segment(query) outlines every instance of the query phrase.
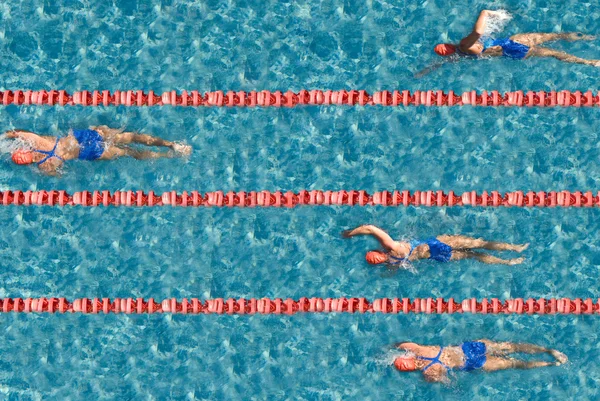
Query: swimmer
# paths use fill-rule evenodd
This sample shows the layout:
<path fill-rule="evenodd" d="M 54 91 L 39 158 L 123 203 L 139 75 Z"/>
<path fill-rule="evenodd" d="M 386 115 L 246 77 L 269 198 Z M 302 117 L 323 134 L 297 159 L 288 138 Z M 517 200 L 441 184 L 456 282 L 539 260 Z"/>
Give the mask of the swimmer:
<path fill-rule="evenodd" d="M 533 57 L 552 57 L 565 62 L 584 64 L 599 67 L 600 60 L 594 60 L 584 59 L 561 51 L 539 46 L 544 43 L 559 40 L 575 41 L 580 40 L 594 40 L 596 36 L 586 35 L 579 33 L 528 33 L 518 34 L 505 38 L 494 39 L 485 35 L 487 18 L 502 15 L 499 11 L 482 10 L 471 33 L 460 41 L 458 45 L 446 43 L 439 44 L 434 47 L 435 54 L 446 57 L 451 56 L 451 60 L 455 61 L 462 57 L 476 57 L 481 56 L 504 57 L 518 60 Z M 416 76 L 422 76 L 441 66 L 444 63 L 438 63 L 416 74 Z"/>
<path fill-rule="evenodd" d="M 542 367 L 562 365 L 568 361 L 567 356 L 556 350 L 550 349 L 535 345 L 504 342 L 494 342 L 489 340 L 467 341 L 459 346 L 442 347 L 438 346 L 425 346 L 414 343 L 402 343 L 395 346 L 400 349 L 408 352 L 408 355 L 397 357 L 394 361 L 394 365 L 398 370 L 403 372 L 420 370 L 428 381 L 448 383 L 448 370 L 471 371 L 480 369 L 487 372 L 511 369 L 530 369 Z M 552 356 L 556 361 L 530 361 L 518 360 L 508 356 L 514 353 L 539 354 L 546 353 Z"/>
<path fill-rule="evenodd" d="M 369 264 L 381 264 L 385 263 L 391 266 L 397 266 L 420 259 L 431 259 L 440 262 L 446 262 L 467 259 L 474 259 L 487 264 L 517 265 L 523 262 L 525 258 L 503 259 L 485 253 L 472 251 L 475 249 L 481 249 L 499 251 L 508 251 L 523 252 L 530 244 L 516 245 L 507 243 L 487 241 L 460 235 L 443 235 L 421 241 L 395 241 L 384 230 L 372 225 L 364 225 L 341 233 L 344 238 L 349 238 L 359 235 L 370 235 L 375 237 L 386 251 L 368 251 L 365 258 Z"/>
<path fill-rule="evenodd" d="M 132 157 L 136 159 L 153 159 L 167 157 L 173 157 L 177 155 L 186 156 L 191 153 L 191 146 L 179 144 L 148 135 L 122 131 L 104 126 L 98 126 L 83 130 L 75 129 L 65 137 L 45 136 L 39 135 L 29 131 L 19 130 L 7 131 L 6 137 L 21 140 L 34 149 L 18 149 L 12 153 L 12 159 L 15 164 L 24 165 L 35 163 L 42 172 L 51 175 L 57 175 L 59 169 L 65 161 L 75 159 L 92 161 L 97 160 L 110 160 L 126 156 Z M 140 150 L 124 146 L 133 143 L 142 144 L 148 146 L 157 146 L 171 148 L 172 152 L 157 152 L 146 150 Z"/>

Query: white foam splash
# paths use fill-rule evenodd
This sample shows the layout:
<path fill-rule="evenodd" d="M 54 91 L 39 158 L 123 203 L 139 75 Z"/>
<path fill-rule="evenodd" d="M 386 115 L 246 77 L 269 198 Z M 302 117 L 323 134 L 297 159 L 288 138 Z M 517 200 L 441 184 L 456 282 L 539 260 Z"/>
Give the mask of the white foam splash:
<path fill-rule="evenodd" d="M 4 136 L 0 136 L 0 154 L 10 154 L 19 149 L 23 149 L 34 150 L 30 143 L 19 138 L 15 139 L 9 139 Z"/>
<path fill-rule="evenodd" d="M 418 271 L 412 262 L 411 262 L 407 260 L 406 261 L 402 261 L 401 263 L 389 266 L 388 265 L 388 270 L 395 273 L 396 272 L 401 269 L 408 271 L 413 274 L 418 274 Z"/>
<path fill-rule="evenodd" d="M 505 27 L 508 23 L 513 17 L 507 10 L 500 10 L 492 11 L 486 19 L 486 28 L 484 34 L 489 35 L 503 31 Z"/>
<path fill-rule="evenodd" d="M 375 358 L 374 361 L 377 365 L 382 366 L 393 366 L 395 359 L 399 357 L 414 357 L 415 355 L 414 353 L 404 350 L 394 348 Z"/>

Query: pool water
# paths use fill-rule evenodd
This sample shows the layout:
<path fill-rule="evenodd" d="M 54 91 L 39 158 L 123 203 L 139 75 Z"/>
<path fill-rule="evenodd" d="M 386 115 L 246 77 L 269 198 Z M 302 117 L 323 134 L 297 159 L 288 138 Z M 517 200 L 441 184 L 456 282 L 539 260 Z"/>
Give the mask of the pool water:
<path fill-rule="evenodd" d="M 600 223 L 595 209 L 558 209 L 388 208 L 206 209 L 32 208 L 6 207 L 2 212 L 0 297 L 269 297 L 336 296 L 393 297 L 598 297 L 600 254 Z M 15 315 L 1 315 L 0 400 L 164 400 L 290 399 L 307 400 L 471 399 L 475 400 L 598 399 L 598 319 L 593 316 L 397 316 L 369 315 L 219 316 L 147 316 Z M 597 90 L 598 69 L 548 60 L 466 62 L 445 67 L 417 81 L 412 75 L 437 59 L 430 47 L 447 37 L 456 39 L 469 30 L 484 2 L 464 2 L 450 10 L 444 1 L 220 2 L 126 1 L 0 4 L 2 89 L 63 89 L 226 90 L 329 88 L 483 90 Z M 0 109 L 4 129 L 21 128 L 47 134 L 102 124 L 150 133 L 194 146 L 191 158 L 140 163 L 125 159 L 107 163 L 72 162 L 62 178 L 45 177 L 28 167 L 15 168 L 5 156 L 0 171 L 0 189 L 128 190 L 167 191 L 347 189 L 472 190 L 597 190 L 600 173 L 596 109 L 465 109 L 308 107 L 293 109 L 58 108 L 13 106 Z M 418 374 L 401 374 L 384 364 L 391 344 L 406 340 L 430 344 L 454 344 L 478 338 L 535 343 L 565 351 L 571 362 L 561 367 L 515 372 L 457 374 L 450 387 L 425 383 Z M 427 261 L 416 263 L 417 274 L 402 270 L 393 274 L 366 265 L 363 254 L 377 245 L 369 238 L 341 239 L 340 231 L 365 223 L 377 224 L 397 237 L 414 238 L 452 233 L 530 244 L 523 266 L 484 266 L 470 261 L 442 265 Z M 600 30 L 600 11 L 591 2 L 498 1 L 515 16 L 505 32 Z M 583 57 L 600 57 L 599 41 L 552 44 Z"/>

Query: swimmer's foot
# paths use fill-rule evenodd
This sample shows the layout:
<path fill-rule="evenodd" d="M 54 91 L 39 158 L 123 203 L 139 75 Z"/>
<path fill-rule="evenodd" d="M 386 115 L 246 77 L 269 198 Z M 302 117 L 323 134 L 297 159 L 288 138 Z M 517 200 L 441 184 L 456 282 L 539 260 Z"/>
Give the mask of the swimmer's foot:
<path fill-rule="evenodd" d="M 188 156 L 190 155 L 192 151 L 192 146 L 176 143 L 175 142 L 172 146 L 173 151 L 183 156 Z"/>
<path fill-rule="evenodd" d="M 518 245 L 514 245 L 512 249 L 513 251 L 521 253 L 529 247 L 529 243 L 525 243 L 527 244 Z"/>
<path fill-rule="evenodd" d="M 525 258 L 521 257 L 520 258 L 516 258 L 508 260 L 507 263 L 509 265 L 516 265 L 520 264 L 524 262 Z"/>
<path fill-rule="evenodd" d="M 562 365 L 568 361 L 568 357 L 566 355 L 559 351 L 555 350 L 550 350 L 549 352 L 556 360 L 556 366 Z"/>

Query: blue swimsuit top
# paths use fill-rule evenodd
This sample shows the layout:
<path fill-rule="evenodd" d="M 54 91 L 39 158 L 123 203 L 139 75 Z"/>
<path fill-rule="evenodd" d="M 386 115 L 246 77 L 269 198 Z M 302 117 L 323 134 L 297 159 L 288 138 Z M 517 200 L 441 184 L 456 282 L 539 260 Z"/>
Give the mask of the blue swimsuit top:
<path fill-rule="evenodd" d="M 81 160 L 96 160 L 100 158 L 105 150 L 105 145 L 103 137 L 96 131 L 87 129 L 89 130 L 73 130 L 73 135 L 78 142 L 80 149 L 78 158 Z M 61 137 L 57 137 L 55 145 L 51 151 L 35 150 L 33 151 L 46 155 L 41 161 L 36 164 L 40 165 L 54 156 L 64 162 L 65 160 L 56 154 L 56 150 Z"/>
<path fill-rule="evenodd" d="M 394 256 L 390 254 L 389 257 L 390 261 L 388 263 L 392 265 L 398 265 L 409 261 L 409 258 L 415 249 L 420 245 L 425 244 L 429 246 L 429 250 L 430 254 L 429 259 L 435 260 L 441 262 L 449 262 L 451 258 L 452 254 L 452 248 L 448 245 L 442 242 L 435 238 L 430 238 L 423 241 L 416 240 L 410 241 L 410 249 L 409 253 L 405 258 L 401 258 Z"/>
<path fill-rule="evenodd" d="M 432 358 L 427 357 L 417 356 L 418 359 L 426 361 L 430 361 L 430 363 L 420 370 L 424 371 L 423 372 L 433 365 L 439 364 L 447 370 L 448 370 L 452 369 L 446 365 L 439 359 L 442 353 L 444 348 L 440 347 L 439 353 L 436 357 Z"/>
<path fill-rule="evenodd" d="M 55 157 L 59 159 L 64 162 L 64 159 L 56 154 L 56 150 L 60 139 L 61 138 L 57 137 L 56 142 L 52 150 L 51 151 L 35 150 L 34 151 L 41 154 L 44 154 L 45 156 L 42 160 L 38 162 L 38 166 L 45 162 L 53 157 Z"/>
<path fill-rule="evenodd" d="M 469 341 L 462 344 L 461 348 L 464 354 L 465 360 L 463 366 L 457 368 L 462 371 L 470 371 L 482 368 L 484 365 L 487 359 L 486 353 L 487 349 L 484 343 L 476 341 Z M 430 361 L 431 362 L 422 369 L 423 372 L 432 366 L 439 364 L 447 370 L 453 369 L 443 363 L 440 358 L 444 348 L 440 347 L 439 353 L 436 357 L 432 358 L 417 356 L 418 359 L 426 361 Z"/>

